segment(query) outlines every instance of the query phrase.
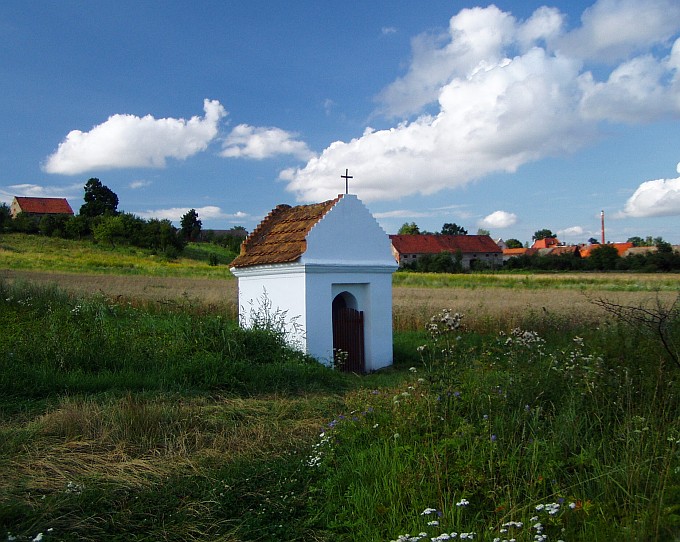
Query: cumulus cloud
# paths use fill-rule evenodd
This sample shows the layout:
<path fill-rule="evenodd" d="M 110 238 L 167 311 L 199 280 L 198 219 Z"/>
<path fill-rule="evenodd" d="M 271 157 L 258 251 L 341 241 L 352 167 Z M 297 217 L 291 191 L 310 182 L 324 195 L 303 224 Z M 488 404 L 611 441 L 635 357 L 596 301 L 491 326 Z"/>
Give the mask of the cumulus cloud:
<path fill-rule="evenodd" d="M 482 219 L 478 222 L 478 226 L 488 229 L 500 229 L 509 227 L 515 225 L 517 222 L 517 218 L 516 214 L 500 210 L 492 213 Z"/>
<path fill-rule="evenodd" d="M 301 160 L 308 160 L 315 155 L 303 141 L 296 139 L 297 135 L 275 127 L 254 127 L 247 124 L 240 124 L 234 128 L 224 141 L 223 149 L 220 155 L 224 157 L 260 159 L 269 158 L 278 155 L 291 155 Z"/>
<path fill-rule="evenodd" d="M 224 108 L 218 101 L 205 99 L 204 104 L 204 117 L 193 116 L 190 120 L 171 118 L 157 119 L 150 115 L 142 117 L 126 114 L 115 114 L 103 123 L 94 127 L 88 133 L 77 130 L 71 131 L 53 154 L 48 157 L 43 167 L 46 172 L 71 175 L 93 170 L 140 167 L 149 168 L 164 168 L 168 158 L 184 159 L 206 149 L 209 143 L 217 136 L 220 120 L 227 114 Z"/>
<path fill-rule="evenodd" d="M 585 230 L 580 226 L 574 226 L 570 227 L 557 231 L 557 238 L 573 238 L 575 237 L 582 238 L 585 232 Z"/>
<path fill-rule="evenodd" d="M 582 25 L 559 39 L 558 43 L 560 47 L 581 58 L 602 61 L 615 61 L 623 59 L 629 54 L 647 49 L 656 44 L 662 44 L 677 34 L 680 21 L 680 4 L 674 0 L 600 0 L 592 6 L 586 9 L 581 17 Z"/>
<path fill-rule="evenodd" d="M 440 35 L 421 35 L 412 40 L 412 60 L 404 76 L 391 83 L 379 96 L 381 114 L 402 119 L 386 129 L 367 128 L 362 135 L 349 141 L 336 141 L 301 167 L 284 170 L 279 174 L 301 201 L 317 201 L 335 196 L 343 185 L 339 176 L 348 166 L 354 176 L 353 189 L 364 201 L 396 199 L 415 194 L 431 194 L 446 188 L 460 187 L 495 172 L 514 172 L 522 165 L 542 158 L 569 154 L 598 138 L 600 122 L 647 122 L 664 115 L 680 116 L 680 40 L 671 44 L 680 31 L 680 4 L 670 0 L 601 0 L 583 15 L 582 25 L 567 31 L 564 15 L 554 8 L 540 8 L 525 22 L 495 7 L 465 9 L 450 19 L 448 31 Z"/>
<path fill-rule="evenodd" d="M 214 206 L 206 206 L 202 207 L 193 207 L 201 220 L 214 219 L 225 220 L 229 222 L 233 222 L 250 218 L 249 214 L 239 211 L 232 214 L 224 213 L 220 207 Z M 136 215 L 146 219 L 167 219 L 178 223 L 184 215 L 192 208 L 190 207 L 176 207 L 174 208 L 160 209 L 140 211 L 135 213 Z"/>
<path fill-rule="evenodd" d="M 680 176 L 679 178 L 651 180 L 642 183 L 627 201 L 622 212 L 616 215 L 617 218 L 629 217 L 651 217 L 674 216 L 680 215 Z"/>

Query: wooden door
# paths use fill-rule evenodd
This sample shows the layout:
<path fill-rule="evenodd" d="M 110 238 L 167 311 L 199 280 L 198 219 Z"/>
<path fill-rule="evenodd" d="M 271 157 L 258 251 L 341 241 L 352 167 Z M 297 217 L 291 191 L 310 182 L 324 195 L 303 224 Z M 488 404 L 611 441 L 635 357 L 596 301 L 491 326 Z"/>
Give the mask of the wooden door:
<path fill-rule="evenodd" d="M 361 373 L 365 372 L 364 344 L 364 312 L 346 307 L 336 307 L 333 311 L 333 340 L 334 358 L 335 366 L 344 371 L 351 372 Z"/>

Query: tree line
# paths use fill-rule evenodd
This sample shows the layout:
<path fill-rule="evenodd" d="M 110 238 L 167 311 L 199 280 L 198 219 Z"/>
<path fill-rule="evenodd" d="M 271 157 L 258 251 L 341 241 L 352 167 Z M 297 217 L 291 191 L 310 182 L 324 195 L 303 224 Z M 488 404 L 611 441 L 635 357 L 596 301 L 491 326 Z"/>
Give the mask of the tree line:
<path fill-rule="evenodd" d="M 189 242 L 205 239 L 237 252 L 243 238 L 227 235 L 203 235 L 202 222 L 194 208 L 181 217 L 180 228 L 175 227 L 169 219 L 144 219 L 131 213 L 118 211 L 119 197 L 97 178 L 90 178 L 84 186 L 84 201 L 77 215 L 48 215 L 36 217 L 26 213 L 20 213 L 12 220 L 9 207 L 5 204 L 0 204 L 0 231 L 12 231 L 78 240 L 91 239 L 98 243 L 108 244 L 115 248 L 119 244 L 139 247 L 170 258 L 178 257 Z"/>
<path fill-rule="evenodd" d="M 655 245 L 656 250 L 650 250 L 649 252 L 620 256 L 616 248 L 610 245 L 599 245 L 590 250 L 589 256 L 584 259 L 573 254 L 545 255 L 534 254 L 516 256 L 509 259 L 504 265 L 504 269 L 523 270 L 583 271 L 625 271 L 648 272 L 667 272 L 680 271 L 680 253 L 676 252 L 670 244 L 662 240 Z"/>

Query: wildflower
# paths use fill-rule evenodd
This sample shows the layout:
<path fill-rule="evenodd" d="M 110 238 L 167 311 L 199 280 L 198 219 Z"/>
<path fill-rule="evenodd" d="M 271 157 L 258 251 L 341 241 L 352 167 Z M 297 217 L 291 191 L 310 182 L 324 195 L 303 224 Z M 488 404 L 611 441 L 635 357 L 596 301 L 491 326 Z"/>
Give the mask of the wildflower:
<path fill-rule="evenodd" d="M 417 372 L 417 368 L 412 366 L 412 367 L 409 368 L 409 370 L 411 373 L 415 373 Z"/>
<path fill-rule="evenodd" d="M 437 510 L 433 508 L 427 508 L 419 515 L 429 515 L 435 513 L 437 513 Z"/>
<path fill-rule="evenodd" d="M 427 523 L 428 526 L 437 526 L 439 525 L 439 521 L 437 520 L 432 520 Z"/>
<path fill-rule="evenodd" d="M 569 505 L 569 508 L 573 510 L 574 509 L 578 506 L 577 505 L 575 502 L 571 502 Z"/>
<path fill-rule="evenodd" d="M 469 505 L 469 501 L 467 499 L 463 498 L 457 504 L 456 502 L 456 506 L 460 507 L 463 506 L 467 506 Z"/>

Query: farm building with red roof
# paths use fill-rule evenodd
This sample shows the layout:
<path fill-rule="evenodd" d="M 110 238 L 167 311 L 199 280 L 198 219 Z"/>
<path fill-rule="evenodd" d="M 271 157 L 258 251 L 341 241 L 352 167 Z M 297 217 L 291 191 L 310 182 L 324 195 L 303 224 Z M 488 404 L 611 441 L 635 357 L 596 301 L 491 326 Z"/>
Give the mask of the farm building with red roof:
<path fill-rule="evenodd" d="M 28 197 L 14 197 L 10 207 L 10 213 L 13 219 L 20 213 L 24 213 L 32 216 L 39 217 L 47 215 L 73 215 L 74 213 L 66 198 L 50 198 Z"/>
<path fill-rule="evenodd" d="M 390 235 L 393 254 L 400 266 L 413 263 L 419 258 L 425 255 L 435 255 L 444 252 L 448 252 L 453 255 L 460 254 L 462 258 L 461 263 L 464 269 L 469 269 L 477 267 L 489 267 L 494 268 L 501 267 L 503 262 L 503 250 L 487 235 L 452 235 L 417 234 L 413 235 Z"/>

